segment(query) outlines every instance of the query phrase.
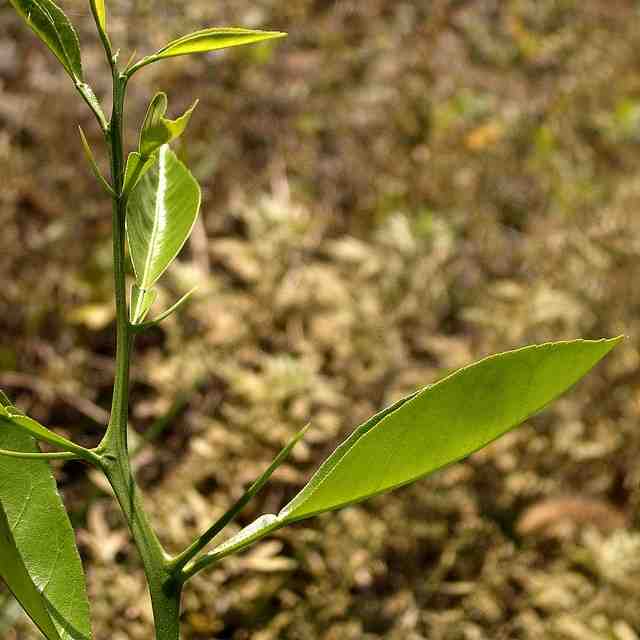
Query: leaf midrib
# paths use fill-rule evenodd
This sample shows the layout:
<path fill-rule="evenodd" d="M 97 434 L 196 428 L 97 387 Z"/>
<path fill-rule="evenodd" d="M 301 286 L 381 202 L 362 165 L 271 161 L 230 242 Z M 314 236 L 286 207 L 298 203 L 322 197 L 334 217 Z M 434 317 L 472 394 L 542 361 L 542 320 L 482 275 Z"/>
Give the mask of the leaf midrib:
<path fill-rule="evenodd" d="M 159 152 L 158 177 L 158 182 L 156 196 L 156 201 L 154 211 L 153 227 L 149 245 L 149 249 L 145 261 L 145 265 L 142 276 L 141 287 L 143 294 L 140 299 L 144 298 L 144 293 L 148 288 L 147 278 L 151 269 L 152 258 L 155 252 L 155 245 L 157 240 L 159 224 L 158 225 L 160 211 L 166 209 L 164 200 L 167 188 L 167 183 L 165 169 L 166 163 L 167 147 L 162 147 Z"/>

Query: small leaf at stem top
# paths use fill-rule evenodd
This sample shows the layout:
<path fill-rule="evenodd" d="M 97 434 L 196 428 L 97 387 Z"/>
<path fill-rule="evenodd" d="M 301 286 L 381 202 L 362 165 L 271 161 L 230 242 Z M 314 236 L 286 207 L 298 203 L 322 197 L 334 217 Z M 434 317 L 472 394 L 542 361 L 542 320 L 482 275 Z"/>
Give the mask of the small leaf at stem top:
<path fill-rule="evenodd" d="M 211 27 L 183 36 L 169 43 L 154 54 L 144 58 L 129 68 L 128 75 L 132 75 L 136 71 L 146 65 L 167 58 L 192 54 L 209 52 L 237 46 L 252 44 L 268 40 L 282 38 L 287 36 L 285 32 L 254 30 L 245 28 L 225 27 Z"/>
<path fill-rule="evenodd" d="M 143 158 L 150 156 L 163 145 L 167 144 L 182 135 L 188 124 L 192 114 L 197 105 L 197 99 L 193 104 L 184 114 L 173 121 L 164 117 L 166 113 L 168 104 L 166 93 L 158 92 L 150 103 L 140 134 L 139 151 Z"/>

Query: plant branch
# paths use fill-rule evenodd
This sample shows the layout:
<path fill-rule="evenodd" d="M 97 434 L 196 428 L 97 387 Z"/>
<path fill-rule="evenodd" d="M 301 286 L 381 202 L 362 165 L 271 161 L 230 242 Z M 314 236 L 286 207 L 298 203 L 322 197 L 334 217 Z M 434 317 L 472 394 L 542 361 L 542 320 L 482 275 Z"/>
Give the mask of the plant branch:
<path fill-rule="evenodd" d="M 149 587 L 156 626 L 156 640 L 178 640 L 181 585 L 174 582 L 167 568 L 171 558 L 166 554 L 149 521 L 143 506 L 140 492 L 132 472 L 127 437 L 130 359 L 134 344 L 134 335 L 129 326 L 126 292 L 125 253 L 125 223 L 127 202 L 122 193 L 125 172 L 123 134 L 124 106 L 127 83 L 127 78 L 119 73 L 114 63 L 113 68 L 114 95 L 112 117 L 107 138 L 110 145 L 113 184 L 116 195 L 113 199 L 113 248 L 116 313 L 116 370 L 110 419 L 104 438 L 96 450 L 100 456 L 102 469 L 110 483 L 121 507 L 142 560 Z"/>
<path fill-rule="evenodd" d="M 242 496 L 234 505 L 191 545 L 171 562 L 170 569 L 175 575 L 179 575 L 184 567 L 218 535 L 244 508 L 250 501 L 264 486 L 276 470 L 288 457 L 294 447 L 304 436 L 310 425 L 306 425 L 303 429 L 298 432 L 280 452 L 267 469 L 245 492 Z"/>

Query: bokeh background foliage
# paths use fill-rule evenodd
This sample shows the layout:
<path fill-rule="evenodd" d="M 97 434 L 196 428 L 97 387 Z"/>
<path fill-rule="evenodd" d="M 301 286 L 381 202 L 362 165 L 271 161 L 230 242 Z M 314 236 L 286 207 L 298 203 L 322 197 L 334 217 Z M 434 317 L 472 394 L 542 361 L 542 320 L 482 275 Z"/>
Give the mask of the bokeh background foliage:
<path fill-rule="evenodd" d="M 505 1 L 269 0 L 112 0 L 109 4 L 113 37 L 127 57 L 135 48 L 142 54 L 193 27 L 228 24 L 288 30 L 288 41 L 149 67 L 132 84 L 128 125 L 130 145 L 154 90 L 167 90 L 172 115 L 201 99 L 180 153 L 204 184 L 204 214 L 189 245 L 161 287 L 166 302 L 198 282 L 203 286 L 182 314 L 141 339 L 133 372 L 132 429 L 163 431 L 152 448 L 139 438 L 136 465 L 161 537 L 176 551 L 229 505 L 295 431 L 310 418 L 314 429 L 240 523 L 284 505 L 323 456 L 356 424 L 384 404 L 482 355 L 536 341 L 627 333 L 631 339 L 554 408 L 467 461 L 394 494 L 281 531 L 271 540 L 197 578 L 185 594 L 184 639 L 459 640 L 535 639 L 640 639 L 639 416 L 637 335 L 640 315 L 640 184 L 637 171 L 640 143 L 640 3 L 629 0 L 509 0 Z M 0 312 L 0 384 L 27 412 L 86 445 L 97 442 L 110 401 L 113 339 L 109 206 L 86 169 L 75 127 L 80 122 L 99 149 L 99 134 L 63 72 L 4 2 L 0 9 L 0 218 L 2 229 Z M 139 562 L 105 488 L 78 463 L 57 466 L 60 487 L 75 523 L 88 574 L 97 640 L 149 638 L 151 618 Z M 102 95 L 109 86 L 85 0 L 60 2 L 81 30 L 86 72 Z M 37 637 L 2 591 L 0 634 L 8 640 Z"/>

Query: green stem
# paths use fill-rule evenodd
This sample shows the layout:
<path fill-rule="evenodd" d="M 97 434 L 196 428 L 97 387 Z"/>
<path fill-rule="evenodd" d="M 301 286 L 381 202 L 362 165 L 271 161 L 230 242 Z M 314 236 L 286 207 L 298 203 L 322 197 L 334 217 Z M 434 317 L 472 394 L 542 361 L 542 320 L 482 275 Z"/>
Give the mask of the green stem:
<path fill-rule="evenodd" d="M 170 563 L 170 570 L 184 582 L 195 573 L 191 572 L 183 572 L 183 570 L 228 524 L 232 522 L 264 486 L 275 472 L 289 456 L 296 444 L 303 438 L 310 426 L 309 423 L 294 436 L 279 453 L 270 465 L 252 484 L 235 504 L 229 509 L 206 531 Z M 208 555 L 206 565 L 211 563 Z M 200 566 L 195 562 L 193 566 Z"/>
<path fill-rule="evenodd" d="M 165 552 L 148 519 L 142 503 L 140 492 L 132 473 L 127 438 L 130 360 L 134 342 L 134 334 L 129 327 L 126 293 L 125 270 L 125 231 L 126 199 L 122 194 L 124 173 L 123 117 L 127 78 L 120 75 L 114 65 L 114 80 L 113 111 L 107 138 L 110 145 L 113 183 L 116 194 L 113 200 L 113 245 L 116 312 L 116 371 L 110 419 L 105 435 L 97 450 L 100 456 L 102 468 L 112 487 L 124 514 L 136 545 L 139 551 L 149 586 L 156 627 L 156 640 L 178 640 L 181 587 L 172 577 L 169 567 L 171 559 Z"/>

